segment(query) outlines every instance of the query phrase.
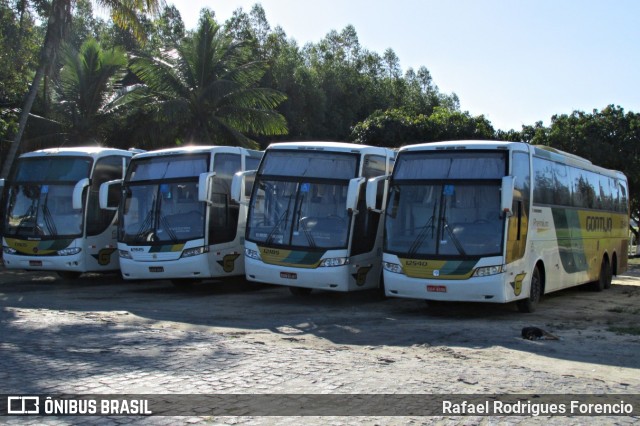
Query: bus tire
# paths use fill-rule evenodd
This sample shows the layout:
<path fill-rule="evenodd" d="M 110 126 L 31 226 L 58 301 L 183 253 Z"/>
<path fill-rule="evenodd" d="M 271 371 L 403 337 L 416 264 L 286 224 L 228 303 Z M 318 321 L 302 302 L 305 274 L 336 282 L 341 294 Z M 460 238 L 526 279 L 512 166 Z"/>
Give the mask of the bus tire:
<path fill-rule="evenodd" d="M 81 272 L 73 271 L 56 271 L 56 274 L 61 278 L 65 280 L 75 280 L 79 278 L 82 273 Z"/>
<path fill-rule="evenodd" d="M 289 291 L 295 296 L 302 297 L 307 296 L 312 293 L 312 289 L 310 288 L 296 287 L 289 287 Z"/>
<path fill-rule="evenodd" d="M 539 302 L 540 302 L 542 291 L 542 284 L 541 275 L 538 267 L 536 266 L 533 271 L 531 279 L 530 288 L 530 294 L 528 298 L 517 301 L 517 307 L 520 312 L 525 313 L 531 313 L 535 311 Z"/>
<path fill-rule="evenodd" d="M 607 258 L 603 257 L 600 271 L 598 279 L 592 283 L 592 290 L 598 292 L 611 287 L 612 275 L 612 271 L 611 266 Z"/>

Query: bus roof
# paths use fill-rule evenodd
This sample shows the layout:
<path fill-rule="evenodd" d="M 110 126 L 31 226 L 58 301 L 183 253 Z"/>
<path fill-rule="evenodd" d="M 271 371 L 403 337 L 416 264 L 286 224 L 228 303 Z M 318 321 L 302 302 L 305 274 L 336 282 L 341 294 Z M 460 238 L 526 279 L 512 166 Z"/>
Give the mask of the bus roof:
<path fill-rule="evenodd" d="M 432 142 L 409 145 L 401 147 L 399 152 L 409 151 L 432 150 L 442 150 L 485 149 L 510 149 L 516 147 L 523 148 L 529 151 L 528 144 L 521 142 L 498 141 L 484 140 L 457 140 L 455 141 Z"/>
<path fill-rule="evenodd" d="M 410 145 L 400 148 L 399 152 L 433 150 L 498 149 L 520 149 L 532 152 L 536 156 L 546 158 L 550 160 L 608 175 L 614 175 L 620 178 L 624 178 L 623 174 L 616 170 L 607 169 L 600 166 L 595 165 L 589 160 L 574 154 L 565 152 L 552 147 L 540 145 L 532 145 L 522 142 L 499 141 L 483 140 L 459 140 L 455 141 L 435 142 Z"/>
<path fill-rule="evenodd" d="M 162 155 L 172 155 L 191 154 L 217 152 L 216 151 L 228 153 L 236 153 L 240 154 L 244 152 L 249 155 L 259 154 L 260 151 L 246 149 L 241 147 L 225 146 L 218 146 L 191 145 L 183 147 L 169 148 L 143 152 L 135 155 L 135 158 L 144 158 Z"/>
<path fill-rule="evenodd" d="M 298 150 L 321 151 L 346 152 L 354 152 L 366 154 L 373 154 L 388 155 L 394 151 L 389 148 L 377 147 L 366 145 L 343 142 L 317 141 L 303 141 L 301 142 L 291 142 L 273 143 L 268 146 L 267 150 L 281 149 L 284 150 Z"/>
<path fill-rule="evenodd" d="M 19 158 L 27 158 L 53 155 L 76 156 L 84 155 L 93 157 L 98 156 L 103 156 L 113 154 L 121 154 L 133 155 L 135 152 L 119 149 L 106 147 L 92 146 L 86 147 L 76 147 L 54 148 L 49 148 L 26 153 L 21 154 Z"/>

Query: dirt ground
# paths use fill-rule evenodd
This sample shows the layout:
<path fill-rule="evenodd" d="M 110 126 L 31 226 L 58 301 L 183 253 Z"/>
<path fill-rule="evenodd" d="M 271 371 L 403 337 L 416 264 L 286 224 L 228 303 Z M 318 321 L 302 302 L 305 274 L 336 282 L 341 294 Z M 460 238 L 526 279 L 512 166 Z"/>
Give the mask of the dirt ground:
<path fill-rule="evenodd" d="M 422 301 L 399 299 L 382 300 L 373 292 L 349 293 L 314 292 L 306 297 L 294 297 L 285 287 L 256 285 L 239 279 L 225 282 L 209 281 L 184 290 L 176 288 L 167 281 L 128 282 L 115 275 L 85 275 L 74 281 L 64 281 L 52 273 L 0 270 L 0 312 L 4 326 L 10 331 L 37 322 L 69 321 L 71 317 L 116 327 L 144 330 L 162 330 L 167 336 L 190 333 L 223 340 L 225 349 L 236 356 L 251 347 L 252 359 L 233 372 L 248 384 L 256 373 L 248 374 L 249 368 L 267 372 L 264 378 L 272 392 L 404 393 L 495 394 L 513 393 L 570 394 L 640 394 L 640 261 L 633 259 L 628 272 L 614 279 L 612 288 L 598 293 L 580 287 L 546 295 L 535 313 L 519 313 L 514 305 L 453 303 L 431 307 Z M 528 326 L 538 327 L 556 336 L 557 340 L 524 340 L 520 331 Z M 49 388 L 72 393 L 74 383 L 62 382 L 48 384 Z M 285 369 L 293 379 L 278 386 L 283 367 L 281 359 L 293 360 Z M 16 351 L 27 344 L 23 340 L 15 340 Z M 73 335 L 55 337 L 69 340 L 73 346 Z M 249 383 L 242 392 L 256 391 Z M 239 391 L 231 386 L 226 392 Z M 137 377 L 133 371 L 127 380 Z M 174 392 L 170 388 L 157 391 Z"/>

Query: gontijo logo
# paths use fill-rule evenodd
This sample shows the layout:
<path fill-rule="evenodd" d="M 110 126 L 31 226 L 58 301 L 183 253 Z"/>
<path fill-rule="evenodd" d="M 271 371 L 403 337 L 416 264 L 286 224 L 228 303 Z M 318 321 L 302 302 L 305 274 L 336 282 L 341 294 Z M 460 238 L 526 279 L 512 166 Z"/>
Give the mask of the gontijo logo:
<path fill-rule="evenodd" d="M 612 223 L 613 221 L 611 217 L 591 216 L 587 216 L 586 221 L 586 227 L 587 231 L 592 231 L 611 232 L 612 228 L 613 228 Z"/>

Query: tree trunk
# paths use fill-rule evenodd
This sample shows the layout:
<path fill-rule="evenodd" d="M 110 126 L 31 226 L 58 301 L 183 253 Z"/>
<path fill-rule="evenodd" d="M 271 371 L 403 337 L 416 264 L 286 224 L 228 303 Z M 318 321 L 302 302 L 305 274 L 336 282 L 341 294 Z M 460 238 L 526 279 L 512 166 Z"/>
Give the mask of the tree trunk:
<path fill-rule="evenodd" d="M 45 73 L 49 67 L 55 65 L 57 52 L 66 34 L 71 18 L 71 0 L 53 0 L 49 14 L 46 33 L 38 67 L 20 116 L 19 125 L 18 130 L 8 152 L 0 174 L 0 178 L 7 178 L 19 148 L 24 131 L 26 127 L 27 120 L 30 113 L 41 82 Z"/>
<path fill-rule="evenodd" d="M 30 113 L 38 91 L 39 86 L 44 74 L 44 65 L 40 65 L 36 72 L 27 97 L 22 109 L 20 116 L 18 130 L 12 142 L 4 162 L 0 177 L 5 178 L 7 177 L 19 148 L 26 125 L 28 117 Z"/>

